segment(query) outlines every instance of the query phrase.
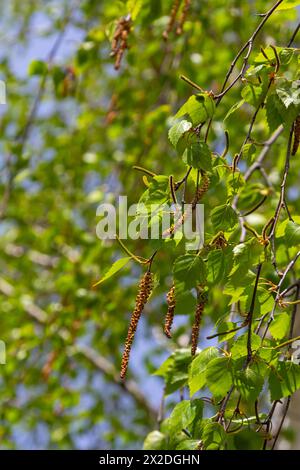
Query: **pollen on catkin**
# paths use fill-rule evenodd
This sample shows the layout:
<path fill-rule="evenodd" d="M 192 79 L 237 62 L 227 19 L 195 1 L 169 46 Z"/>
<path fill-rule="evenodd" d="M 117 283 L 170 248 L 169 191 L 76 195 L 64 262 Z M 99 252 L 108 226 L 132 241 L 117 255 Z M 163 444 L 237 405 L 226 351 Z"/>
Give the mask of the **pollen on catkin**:
<path fill-rule="evenodd" d="M 153 287 L 153 275 L 151 272 L 147 271 L 140 280 L 138 292 L 135 304 L 135 308 L 132 314 L 129 326 L 123 354 L 122 358 L 120 375 L 121 379 L 125 378 L 128 366 L 130 354 L 131 349 L 138 323 L 145 305 L 150 297 Z"/>
<path fill-rule="evenodd" d="M 203 173 L 202 176 L 201 183 L 197 189 L 195 196 L 192 202 L 192 206 L 195 207 L 197 203 L 198 203 L 208 190 L 209 188 L 210 183 L 210 179 L 206 173 Z"/>
<path fill-rule="evenodd" d="M 295 121 L 294 134 L 294 140 L 292 150 L 292 155 L 295 155 L 298 149 L 300 142 L 300 116 L 298 116 Z"/>
<path fill-rule="evenodd" d="M 164 331 L 165 335 L 169 338 L 171 338 L 172 334 L 171 333 L 171 329 L 173 324 L 175 309 L 176 304 L 175 295 L 175 286 L 173 285 L 170 289 L 167 294 L 167 302 L 168 308 L 165 320 L 164 327 Z"/>
<path fill-rule="evenodd" d="M 196 352 L 198 343 L 200 327 L 201 320 L 204 309 L 205 304 L 203 300 L 201 300 L 197 303 L 192 330 L 191 351 L 191 355 L 194 356 Z"/>

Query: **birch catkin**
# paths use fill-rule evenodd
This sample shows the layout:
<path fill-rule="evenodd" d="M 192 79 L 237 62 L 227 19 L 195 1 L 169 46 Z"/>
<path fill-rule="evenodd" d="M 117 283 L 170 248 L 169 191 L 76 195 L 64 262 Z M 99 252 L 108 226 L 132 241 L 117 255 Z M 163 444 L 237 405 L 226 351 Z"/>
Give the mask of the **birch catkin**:
<path fill-rule="evenodd" d="M 192 328 L 192 335 L 191 354 L 193 357 L 196 353 L 198 343 L 200 327 L 202 316 L 204 309 L 204 305 L 205 305 L 203 300 L 200 300 L 197 305 L 196 308 L 194 320 Z"/>
<path fill-rule="evenodd" d="M 138 323 L 145 305 L 147 302 L 151 294 L 153 286 L 153 274 L 147 271 L 142 278 L 139 284 L 139 288 L 138 293 L 136 299 L 135 308 L 132 314 L 125 344 L 121 365 L 121 370 L 120 374 L 121 380 L 125 378 L 128 366 L 130 354 L 131 349 Z"/>
<path fill-rule="evenodd" d="M 112 41 L 111 50 L 111 56 L 116 57 L 114 66 L 117 71 L 120 67 L 123 55 L 125 51 L 128 47 L 128 37 L 131 30 L 131 18 L 129 15 L 128 17 L 122 18 L 118 21 Z"/>
<path fill-rule="evenodd" d="M 195 207 L 197 203 L 198 203 L 208 190 L 209 188 L 210 180 L 207 174 L 205 173 L 203 173 L 201 181 L 201 183 L 198 188 L 196 192 L 196 194 L 192 202 L 192 206 Z"/>
<path fill-rule="evenodd" d="M 181 2 L 181 0 L 174 0 L 172 7 L 168 24 L 166 29 L 163 33 L 163 37 L 166 41 L 168 38 L 169 34 L 172 30 L 176 20 L 177 15 Z"/>
<path fill-rule="evenodd" d="M 181 14 L 178 26 L 176 30 L 176 34 L 178 35 L 182 34 L 184 24 L 186 20 L 191 4 L 191 0 L 185 0 L 184 3 L 183 9 Z"/>
<path fill-rule="evenodd" d="M 171 333 L 171 329 L 173 324 L 175 309 L 176 304 L 175 297 L 175 286 L 173 285 L 167 294 L 167 300 L 168 308 L 165 320 L 164 328 L 164 332 L 167 337 L 171 338 L 172 334 Z"/>
<path fill-rule="evenodd" d="M 292 151 L 292 155 L 295 155 L 298 149 L 300 141 L 300 117 L 299 115 L 296 119 L 295 123 L 294 134 L 294 139 Z"/>

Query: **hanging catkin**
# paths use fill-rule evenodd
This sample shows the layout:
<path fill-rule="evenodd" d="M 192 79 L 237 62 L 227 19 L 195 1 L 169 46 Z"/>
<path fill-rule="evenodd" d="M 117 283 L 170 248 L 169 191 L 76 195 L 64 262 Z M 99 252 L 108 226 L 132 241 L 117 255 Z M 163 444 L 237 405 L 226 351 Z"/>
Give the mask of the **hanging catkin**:
<path fill-rule="evenodd" d="M 195 207 L 197 203 L 198 203 L 208 190 L 209 188 L 210 180 L 208 176 L 204 171 L 202 174 L 201 183 L 199 187 L 197 189 L 196 194 L 192 202 L 192 206 Z"/>
<path fill-rule="evenodd" d="M 147 271 L 143 276 L 139 284 L 138 293 L 136 299 L 135 308 L 132 314 L 125 344 L 121 365 L 121 370 L 120 374 L 121 380 L 125 378 L 128 366 L 130 354 L 131 349 L 138 323 L 145 305 L 147 302 L 151 294 L 153 286 L 153 274 Z"/>
<path fill-rule="evenodd" d="M 292 155 L 295 155 L 298 149 L 300 141 L 300 116 L 298 116 L 295 121 L 294 134 L 294 139 L 292 151 Z"/>
<path fill-rule="evenodd" d="M 181 0 L 174 0 L 171 11 L 168 24 L 166 29 L 163 33 L 163 37 L 166 41 L 168 38 L 169 34 L 172 30 L 175 23 L 177 14 L 180 6 Z"/>
<path fill-rule="evenodd" d="M 197 303 L 194 320 L 192 328 L 191 355 L 194 356 L 196 352 L 197 348 L 199 335 L 200 327 L 201 320 L 204 309 L 204 305 L 205 305 L 203 300 L 201 300 Z"/>
<path fill-rule="evenodd" d="M 180 17 L 178 26 L 176 30 L 176 34 L 178 35 L 182 34 L 184 24 L 186 20 L 190 6 L 191 6 L 191 0 L 185 0 L 184 3 L 183 9 Z"/>
<path fill-rule="evenodd" d="M 176 306 L 175 295 L 175 286 L 173 285 L 167 294 L 167 302 L 168 308 L 165 320 L 164 328 L 164 332 L 167 337 L 171 339 L 171 330 L 174 318 L 175 306 Z"/>

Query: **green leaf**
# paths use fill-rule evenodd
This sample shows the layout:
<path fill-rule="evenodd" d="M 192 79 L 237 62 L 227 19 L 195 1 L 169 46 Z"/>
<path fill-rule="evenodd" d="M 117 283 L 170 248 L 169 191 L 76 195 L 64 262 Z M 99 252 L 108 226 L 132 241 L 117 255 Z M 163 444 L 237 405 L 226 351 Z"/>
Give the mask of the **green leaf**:
<path fill-rule="evenodd" d="M 243 99 L 248 103 L 255 107 L 258 107 L 261 103 L 263 99 L 264 95 L 264 91 L 262 87 L 263 86 L 257 85 L 247 84 L 243 89 L 241 94 L 242 94 Z"/>
<path fill-rule="evenodd" d="M 177 390 L 186 384 L 188 379 L 188 369 L 190 362 L 191 364 L 192 357 L 189 349 L 179 349 L 174 351 L 172 355 L 166 360 L 154 374 L 154 375 L 163 376 L 166 384 L 165 393 L 167 395 Z"/>
<path fill-rule="evenodd" d="M 266 114 L 268 126 L 271 132 L 275 131 L 282 123 L 282 118 L 278 110 L 277 105 L 278 107 L 279 98 L 276 94 L 272 94 L 267 97 L 266 104 Z"/>
<path fill-rule="evenodd" d="M 245 333 L 235 340 L 233 345 L 232 346 L 231 350 L 232 358 L 235 360 L 244 357 L 246 357 L 248 352 L 247 349 L 247 345 L 248 333 Z M 252 351 L 255 351 L 259 349 L 261 345 L 261 338 L 257 335 L 254 333 L 252 333 L 251 338 L 251 347 Z"/>
<path fill-rule="evenodd" d="M 299 247 L 300 243 L 300 225 L 294 222 L 290 221 L 289 221 L 286 226 L 285 231 L 285 242 L 288 247 Z"/>
<path fill-rule="evenodd" d="M 227 439 L 227 435 L 223 427 L 218 423 L 214 422 L 208 422 L 204 428 L 201 436 L 204 446 L 204 450 L 221 450 L 225 448 L 226 441 Z"/>
<path fill-rule="evenodd" d="M 248 162 L 246 163 L 250 164 L 253 162 L 256 152 L 256 147 L 253 143 L 249 143 L 243 146 L 242 154 L 243 152 L 243 158 Z"/>
<path fill-rule="evenodd" d="M 211 219 L 213 227 L 217 231 L 221 230 L 224 231 L 230 231 L 234 229 L 238 222 L 238 217 L 236 213 L 232 207 L 228 204 L 223 204 L 225 205 L 218 206 L 213 209 L 211 213 Z"/>
<path fill-rule="evenodd" d="M 217 249 L 209 252 L 207 260 L 207 281 L 213 285 L 217 284 L 226 278 L 231 269 L 233 260 L 231 247 L 227 247 L 223 249 Z"/>
<path fill-rule="evenodd" d="M 181 120 L 183 121 L 178 122 L 171 127 L 168 134 L 171 143 L 176 149 L 178 143 L 182 136 L 192 128 L 192 123 L 186 120 Z"/>
<path fill-rule="evenodd" d="M 245 100 L 243 99 L 233 105 L 229 110 L 226 115 L 224 119 L 224 122 L 234 113 L 245 103 Z"/>
<path fill-rule="evenodd" d="M 234 257 L 234 265 L 230 273 L 231 278 L 234 275 L 238 282 L 243 275 L 247 274 L 249 270 L 254 268 L 261 260 L 261 256 L 264 254 L 264 250 L 263 246 L 259 243 L 257 239 L 253 237 L 244 243 L 240 243 L 234 247 L 233 251 Z"/>
<path fill-rule="evenodd" d="M 244 370 L 242 370 L 243 364 L 239 364 L 239 369 L 235 370 L 234 377 L 234 384 L 240 393 L 242 397 L 245 401 L 249 403 L 253 403 L 257 399 L 261 392 L 263 387 L 264 381 L 264 376 L 260 374 L 255 370 L 249 366 Z"/>
<path fill-rule="evenodd" d="M 203 408 L 203 404 L 202 400 L 197 399 L 195 400 L 184 400 L 177 404 L 173 410 L 170 416 L 169 421 L 169 429 L 171 434 L 180 432 L 184 429 L 189 429 L 192 431 L 193 426 L 192 425 L 196 419 L 198 423 L 202 418 Z"/>
<path fill-rule="evenodd" d="M 191 96 L 178 111 L 175 116 L 175 118 L 179 118 L 185 115 L 189 115 L 194 125 L 198 125 L 198 124 L 203 123 L 208 119 L 212 117 L 215 109 L 215 105 L 213 99 L 206 93 L 199 93 L 199 94 Z"/>
<path fill-rule="evenodd" d="M 292 105 L 298 106 L 299 104 L 299 92 L 300 92 L 298 87 L 294 88 L 291 87 L 291 83 L 289 82 L 283 86 L 276 88 L 276 92 L 280 100 L 283 104 L 285 108 L 289 108 Z"/>
<path fill-rule="evenodd" d="M 291 395 L 300 388 L 300 366 L 290 361 L 279 361 L 276 370 L 277 371 L 271 370 L 270 374 L 269 383 L 272 401 L 278 400 L 284 397 Z"/>
<path fill-rule="evenodd" d="M 276 11 L 288 10 L 289 9 L 294 8 L 300 5 L 300 1 L 298 0 L 283 0 L 283 2 L 277 7 Z"/>
<path fill-rule="evenodd" d="M 175 292 L 177 288 L 179 292 L 185 291 L 195 287 L 199 284 L 204 284 L 206 277 L 206 269 L 205 264 L 201 257 L 197 255 L 190 254 L 186 254 L 177 258 L 174 264 L 173 270 L 175 285 Z"/>
<path fill-rule="evenodd" d="M 197 450 L 200 441 L 199 440 L 191 439 L 187 439 L 180 441 L 180 443 L 176 446 L 176 450 Z"/>
<path fill-rule="evenodd" d="M 29 66 L 28 72 L 30 76 L 41 76 L 46 74 L 48 70 L 48 66 L 46 62 L 39 60 L 35 60 L 31 62 Z"/>
<path fill-rule="evenodd" d="M 123 268 L 132 258 L 130 257 L 126 257 L 122 258 L 113 263 L 113 265 L 109 268 L 101 279 L 92 286 L 94 287 L 99 285 L 111 277 Z"/>
<path fill-rule="evenodd" d="M 266 102 L 266 112 L 268 124 L 271 131 L 274 131 L 281 123 L 284 127 L 289 128 L 299 113 L 299 105 L 295 105 L 296 101 L 296 97 L 294 102 L 292 104 L 291 102 L 287 108 L 284 103 L 277 93 L 272 93 L 274 94 L 269 95 Z"/>
<path fill-rule="evenodd" d="M 231 386 L 233 382 L 231 366 L 231 361 L 229 357 L 219 357 L 211 360 L 208 365 L 206 371 L 206 379 L 207 385 L 215 398 L 221 398 L 226 395 Z"/>
<path fill-rule="evenodd" d="M 132 19 L 134 22 L 137 17 L 143 6 L 144 0 L 127 0 L 126 8 L 128 13 L 130 13 Z"/>
<path fill-rule="evenodd" d="M 275 57 L 274 49 L 270 45 L 264 49 L 265 55 L 260 52 L 255 58 L 254 61 L 257 64 L 269 64 L 274 63 Z M 285 48 L 276 46 L 276 51 L 280 61 L 280 65 L 287 65 L 291 60 L 294 54 L 294 48 Z M 258 67 L 265 67 L 265 65 L 260 65 L 255 67 L 257 74 L 263 70 Z M 265 68 L 266 71 L 270 70 L 269 68 Z M 247 70 L 247 77 L 249 74 Z M 250 67 L 249 71 L 252 68 Z"/>
<path fill-rule="evenodd" d="M 274 319 L 270 326 L 269 330 L 271 334 L 275 340 L 280 340 L 284 338 L 287 334 L 289 330 L 290 324 L 290 315 L 285 312 L 275 315 Z"/>
<path fill-rule="evenodd" d="M 165 450 L 167 445 L 167 437 L 162 433 L 157 430 L 150 432 L 147 436 L 144 442 L 143 449 L 146 450 Z"/>
<path fill-rule="evenodd" d="M 209 347 L 199 353 L 192 362 L 189 372 L 189 386 L 191 397 L 199 390 L 203 388 L 206 384 L 206 377 L 205 373 L 207 366 L 211 360 L 219 356 L 219 352 L 217 348 L 213 347 Z"/>
<path fill-rule="evenodd" d="M 207 171 L 212 171 L 212 155 L 210 150 L 208 146 L 205 142 L 195 142 L 189 146 L 186 151 L 185 156 L 187 164 L 192 167 L 197 169 L 201 169 Z"/>

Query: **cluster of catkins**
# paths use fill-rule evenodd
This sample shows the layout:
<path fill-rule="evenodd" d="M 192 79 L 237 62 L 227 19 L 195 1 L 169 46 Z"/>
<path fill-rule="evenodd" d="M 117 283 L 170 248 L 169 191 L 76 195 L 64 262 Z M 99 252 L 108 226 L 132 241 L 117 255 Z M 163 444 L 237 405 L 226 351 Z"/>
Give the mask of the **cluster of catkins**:
<path fill-rule="evenodd" d="M 153 274 L 148 270 L 143 276 L 140 282 L 135 304 L 135 308 L 132 314 L 129 326 L 122 358 L 120 375 L 121 379 L 125 378 L 127 372 L 131 349 L 138 324 L 143 310 L 152 292 L 153 286 Z M 201 320 L 205 304 L 204 298 L 200 295 L 198 295 L 198 300 L 196 308 L 194 320 L 192 328 L 191 351 L 192 356 L 196 355 Z M 167 337 L 171 339 L 171 330 L 173 322 L 176 304 L 175 295 L 175 287 L 173 284 L 172 286 L 167 294 L 167 303 L 168 307 L 164 325 L 164 331 Z"/>
<path fill-rule="evenodd" d="M 128 367 L 130 354 L 137 326 L 144 308 L 152 292 L 153 286 L 153 274 L 148 270 L 143 276 L 140 282 L 134 310 L 131 317 L 122 358 L 120 375 L 121 379 L 125 378 Z M 191 353 L 193 356 L 196 354 L 201 320 L 205 304 L 204 298 L 201 294 L 201 289 L 199 289 L 198 298 L 192 329 L 191 348 Z M 176 305 L 175 292 L 175 287 L 173 284 L 167 295 L 167 305 L 168 307 L 164 325 L 164 332 L 168 338 L 171 338 L 171 331 L 173 323 Z M 190 212 L 208 190 L 210 181 L 206 173 L 202 171 L 201 183 L 197 189 L 191 205 Z M 183 224 L 186 219 L 192 214 L 186 211 L 177 222 L 168 229 L 167 235 L 171 235 L 175 233 L 178 227 Z"/>
<path fill-rule="evenodd" d="M 184 0 L 184 4 L 182 8 L 181 14 L 177 23 L 177 16 L 180 8 L 181 2 L 181 0 L 174 0 L 171 11 L 168 24 L 165 31 L 163 33 L 163 37 L 166 41 L 168 39 L 169 35 L 175 27 L 176 34 L 178 35 L 182 34 L 184 24 L 186 20 L 189 9 L 191 5 L 191 0 Z"/>
<path fill-rule="evenodd" d="M 131 30 L 132 23 L 130 14 L 128 16 L 121 18 L 117 23 L 116 27 L 112 41 L 111 50 L 111 56 L 115 58 L 115 63 L 114 67 L 117 71 L 120 67 L 123 55 L 125 51 L 128 47 L 128 37 Z"/>

